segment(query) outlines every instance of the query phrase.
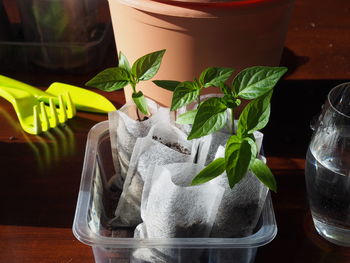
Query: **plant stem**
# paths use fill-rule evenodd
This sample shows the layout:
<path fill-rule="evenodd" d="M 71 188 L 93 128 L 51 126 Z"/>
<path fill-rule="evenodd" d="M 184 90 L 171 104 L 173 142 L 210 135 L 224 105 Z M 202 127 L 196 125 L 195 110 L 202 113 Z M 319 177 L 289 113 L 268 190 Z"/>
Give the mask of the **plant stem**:
<path fill-rule="evenodd" d="M 130 83 L 130 84 L 132 88 L 133 92 L 133 94 L 136 94 L 136 84 L 133 82 Z M 139 111 L 136 105 L 136 112 L 138 120 L 139 121 L 141 121 L 140 114 L 139 116 Z"/>
<path fill-rule="evenodd" d="M 133 82 L 130 83 L 130 84 L 132 88 L 134 94 L 135 92 L 136 94 L 136 84 Z"/>
<path fill-rule="evenodd" d="M 232 134 L 235 134 L 235 120 L 234 111 L 234 107 L 230 108 L 231 110 L 231 117 L 232 125 L 231 123 L 232 127 Z"/>
<path fill-rule="evenodd" d="M 141 119 L 138 108 L 136 108 L 136 110 L 138 121 L 141 121 Z"/>

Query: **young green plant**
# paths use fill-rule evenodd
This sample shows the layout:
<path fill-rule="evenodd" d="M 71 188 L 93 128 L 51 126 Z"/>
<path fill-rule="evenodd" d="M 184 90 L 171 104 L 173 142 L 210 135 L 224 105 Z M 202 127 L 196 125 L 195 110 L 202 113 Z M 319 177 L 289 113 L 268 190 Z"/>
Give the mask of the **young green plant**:
<path fill-rule="evenodd" d="M 174 111 L 195 101 L 197 101 L 199 107 L 200 103 L 200 94 L 202 89 L 210 87 L 219 87 L 223 85 L 229 78 L 232 74 L 234 70 L 230 68 L 218 67 L 209 67 L 200 74 L 199 79 L 195 79 L 192 81 L 186 81 L 182 82 L 171 80 L 157 80 L 153 81 L 156 85 L 163 88 L 173 92 L 173 94 L 171 106 L 171 110 Z M 176 122 L 180 124 L 193 124 L 194 118 L 197 112 L 197 109 L 193 109 L 195 110 L 188 111 L 181 115 L 177 118 Z"/>
<path fill-rule="evenodd" d="M 225 147 L 225 156 L 215 160 L 203 169 L 192 181 L 193 185 L 204 183 L 226 172 L 231 189 L 243 178 L 249 169 L 257 176 L 260 181 L 273 191 L 277 191 L 277 187 L 275 179 L 271 171 L 265 163 L 258 158 L 259 154 L 253 133 L 265 127 L 268 122 L 270 114 L 270 101 L 274 87 L 280 78 L 286 73 L 287 69 L 283 67 L 270 67 L 256 66 L 244 70 L 237 74 L 232 83 L 231 86 L 221 83 L 221 89 L 224 94 L 224 97 L 216 97 L 210 98 L 200 104 L 196 112 L 191 130 L 187 139 L 193 139 L 202 137 L 218 131 L 224 127 L 229 119 L 232 123 L 232 134 L 228 140 Z M 239 116 L 237 128 L 235 127 L 234 116 L 235 109 L 240 105 L 241 99 L 250 100 Z M 192 98 L 191 89 L 184 93 L 184 97 Z"/>
<path fill-rule="evenodd" d="M 158 51 L 147 54 L 137 59 L 131 67 L 124 54 L 120 51 L 119 56 L 118 67 L 108 68 L 99 73 L 84 85 L 96 88 L 109 92 L 121 89 L 128 85 L 132 86 L 132 98 L 137 107 L 137 109 L 146 115 L 150 115 L 145 98 L 142 92 L 137 90 L 136 86 L 141 81 L 149 80 L 155 76 L 160 67 L 165 50 Z M 140 121 L 140 118 L 138 112 L 137 113 Z"/>

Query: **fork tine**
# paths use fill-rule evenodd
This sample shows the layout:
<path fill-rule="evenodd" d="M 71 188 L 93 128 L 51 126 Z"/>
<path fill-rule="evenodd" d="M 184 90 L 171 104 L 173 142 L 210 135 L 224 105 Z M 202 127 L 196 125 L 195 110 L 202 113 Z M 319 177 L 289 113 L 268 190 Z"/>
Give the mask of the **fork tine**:
<path fill-rule="evenodd" d="M 41 123 L 42 129 L 43 131 L 47 131 L 50 127 L 49 120 L 47 113 L 45 109 L 45 105 L 44 102 L 40 102 L 40 107 L 41 119 Z"/>
<path fill-rule="evenodd" d="M 41 133 L 42 131 L 42 129 L 39 115 L 38 108 L 39 110 L 38 105 L 34 105 L 36 106 L 33 106 L 33 123 L 34 133 L 37 134 Z"/>
<path fill-rule="evenodd" d="M 60 123 L 63 123 L 67 121 L 67 119 L 66 108 L 63 100 L 63 96 L 61 95 L 58 96 L 59 104 L 59 119 Z"/>
<path fill-rule="evenodd" d="M 51 117 L 50 119 L 51 123 L 50 121 L 50 127 L 56 127 L 58 125 L 59 121 L 59 120 L 56 107 L 54 101 L 54 99 L 52 98 L 49 99 L 50 116 Z"/>
<path fill-rule="evenodd" d="M 69 118 L 73 118 L 76 114 L 76 109 L 75 105 L 72 100 L 69 92 L 66 92 L 65 95 L 66 102 L 67 108 L 67 117 Z"/>

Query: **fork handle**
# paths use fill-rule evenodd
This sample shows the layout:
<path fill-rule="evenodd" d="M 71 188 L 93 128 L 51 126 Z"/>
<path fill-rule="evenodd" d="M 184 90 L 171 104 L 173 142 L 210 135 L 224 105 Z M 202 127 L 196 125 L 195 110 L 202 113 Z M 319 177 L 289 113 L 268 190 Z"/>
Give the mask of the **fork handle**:
<path fill-rule="evenodd" d="M 2 97 L 8 101 L 12 104 L 14 105 L 16 101 L 15 100 L 14 96 L 9 92 L 8 92 L 5 87 L 3 88 L 0 83 L 0 97 Z"/>
<path fill-rule="evenodd" d="M 0 86 L 8 87 L 11 88 L 20 89 L 28 92 L 32 95 L 36 97 L 44 96 L 47 94 L 41 90 L 25 83 L 11 78 L 3 75 L 0 75 Z"/>

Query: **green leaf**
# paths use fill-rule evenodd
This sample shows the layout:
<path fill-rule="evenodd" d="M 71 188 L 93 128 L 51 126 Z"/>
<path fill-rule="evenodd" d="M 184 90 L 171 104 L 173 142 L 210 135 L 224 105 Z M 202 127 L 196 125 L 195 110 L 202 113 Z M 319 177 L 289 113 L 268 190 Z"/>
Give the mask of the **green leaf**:
<path fill-rule="evenodd" d="M 237 75 L 233 81 L 232 85 L 235 92 L 239 96 L 244 99 L 254 99 L 264 94 L 269 91 L 275 86 L 278 81 L 286 72 L 288 68 L 282 67 L 269 67 L 258 66 L 254 67 L 248 68 L 242 71 Z"/>
<path fill-rule="evenodd" d="M 221 91 L 225 96 L 232 98 L 233 96 L 233 94 L 232 90 L 227 84 L 223 83 L 219 86 Z"/>
<path fill-rule="evenodd" d="M 213 86 L 218 87 L 223 83 L 227 81 L 228 79 L 232 74 L 234 70 L 230 68 L 210 67 L 206 69 L 201 73 L 199 80 L 200 85 L 206 88 L 207 87 Z"/>
<path fill-rule="evenodd" d="M 246 136 L 247 134 L 251 134 L 255 131 L 259 130 L 265 127 L 269 120 L 270 112 L 270 101 L 273 91 L 271 90 L 262 96 L 254 100 L 247 104 L 247 105 L 242 112 L 239 118 L 238 123 L 238 127 L 237 134 L 242 137 Z"/>
<path fill-rule="evenodd" d="M 237 107 L 241 104 L 241 100 L 239 99 L 231 99 L 233 98 L 226 95 L 222 98 L 225 100 L 225 104 L 226 104 L 228 108 L 233 109 Z"/>
<path fill-rule="evenodd" d="M 199 95 L 200 90 L 198 88 L 195 84 L 194 82 L 187 81 L 180 83 L 175 89 L 173 93 L 171 108 L 172 112 L 173 111 L 196 100 Z"/>
<path fill-rule="evenodd" d="M 275 179 L 271 171 L 267 165 L 261 160 L 256 158 L 252 163 L 250 167 L 250 168 L 259 180 L 271 190 L 275 192 L 277 192 L 277 184 Z"/>
<path fill-rule="evenodd" d="M 224 127 L 226 123 L 227 119 L 227 115 L 226 111 L 227 107 L 224 102 L 222 98 L 214 98 L 210 98 L 202 103 L 200 105 L 193 124 L 192 129 L 188 137 L 188 140 L 201 137 L 217 131 Z"/>
<path fill-rule="evenodd" d="M 181 82 L 177 81 L 169 80 L 154 80 L 153 83 L 162 88 L 173 92 L 175 89 Z"/>
<path fill-rule="evenodd" d="M 128 71 L 129 72 L 131 72 L 131 68 L 129 63 L 128 60 L 124 54 L 120 51 L 119 53 L 118 60 L 119 58 L 118 63 L 118 67 L 122 68 Z"/>
<path fill-rule="evenodd" d="M 149 114 L 148 110 L 147 103 L 143 94 L 140 90 L 139 92 L 135 93 L 132 94 L 132 98 L 137 107 L 143 114 L 147 115 Z"/>
<path fill-rule="evenodd" d="M 191 110 L 184 113 L 177 117 L 179 118 L 176 119 L 176 123 L 181 124 L 193 124 L 194 122 L 194 120 L 198 110 L 196 108 L 195 110 Z"/>
<path fill-rule="evenodd" d="M 118 90 L 123 88 L 124 87 L 128 84 L 130 80 L 130 76 L 127 70 L 118 67 L 114 67 L 112 68 L 108 68 L 99 73 L 85 84 L 87 86 L 97 88 L 108 92 Z"/>
<path fill-rule="evenodd" d="M 251 163 L 255 159 L 257 152 L 257 147 L 254 141 L 250 138 L 240 138 L 236 135 L 232 135 L 227 142 L 225 152 L 226 171 L 230 187 L 233 188 L 235 184 L 237 184 L 246 174 Z"/>
<path fill-rule="evenodd" d="M 208 165 L 196 175 L 196 176 L 192 181 L 191 185 L 197 185 L 202 184 L 211 180 L 225 172 L 225 159 L 223 158 L 219 158 L 217 159 L 216 159 Z"/>
<path fill-rule="evenodd" d="M 198 87 L 196 88 L 200 90 L 201 88 L 201 86 L 197 78 L 194 78 L 194 79 L 193 83 L 195 87 Z"/>
<path fill-rule="evenodd" d="M 161 50 L 159 51 L 153 52 L 143 56 L 136 60 L 132 67 L 132 73 L 140 80 L 148 80 L 155 76 L 159 69 L 165 50 Z"/>

